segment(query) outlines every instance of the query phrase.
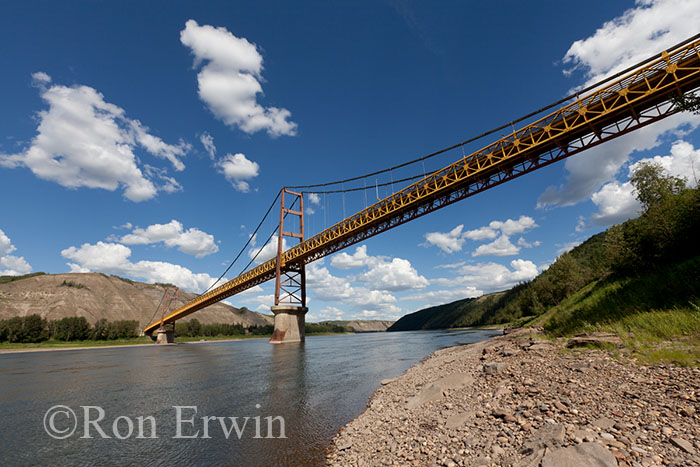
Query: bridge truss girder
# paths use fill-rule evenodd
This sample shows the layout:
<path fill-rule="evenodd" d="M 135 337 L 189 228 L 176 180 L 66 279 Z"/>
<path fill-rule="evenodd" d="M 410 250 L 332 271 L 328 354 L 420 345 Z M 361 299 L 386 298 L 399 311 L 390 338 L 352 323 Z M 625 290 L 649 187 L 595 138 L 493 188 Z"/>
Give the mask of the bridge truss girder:
<path fill-rule="evenodd" d="M 164 318 L 164 323 L 171 322 L 254 286 L 278 277 L 283 269 L 293 267 L 302 268 L 306 264 L 368 238 L 485 190 L 657 121 L 677 112 L 670 101 L 672 95 L 681 95 L 700 86 L 700 41 L 697 36 L 643 63 L 616 81 L 602 86 L 568 105 L 435 172 L 295 246 L 192 301 Z M 158 321 L 146 327 L 145 332 L 150 333 L 158 326 Z"/>

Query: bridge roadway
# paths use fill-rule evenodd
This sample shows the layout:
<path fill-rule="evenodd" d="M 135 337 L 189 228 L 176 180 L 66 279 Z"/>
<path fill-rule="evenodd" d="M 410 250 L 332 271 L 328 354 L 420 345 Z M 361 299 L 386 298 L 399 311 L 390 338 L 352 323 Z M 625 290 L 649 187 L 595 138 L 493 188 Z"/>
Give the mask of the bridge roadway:
<path fill-rule="evenodd" d="M 433 173 L 289 249 L 282 253 L 281 267 L 306 264 L 421 216 L 537 169 L 662 119 L 678 111 L 670 102 L 671 96 L 686 93 L 700 87 L 700 34 L 642 63 L 620 78 L 597 88 L 570 104 Z M 164 317 L 162 324 L 168 324 L 217 302 L 276 277 L 276 258 L 272 258 L 218 287 L 198 297 Z M 146 326 L 144 332 L 150 336 L 161 324 L 161 319 Z"/>

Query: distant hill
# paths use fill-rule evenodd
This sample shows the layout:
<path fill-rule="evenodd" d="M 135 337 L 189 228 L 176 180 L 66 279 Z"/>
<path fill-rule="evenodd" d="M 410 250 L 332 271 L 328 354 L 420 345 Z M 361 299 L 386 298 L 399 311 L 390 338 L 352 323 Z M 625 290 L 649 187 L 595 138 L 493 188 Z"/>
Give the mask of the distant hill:
<path fill-rule="evenodd" d="M 383 332 L 393 325 L 394 321 L 378 320 L 335 320 L 333 321 L 323 321 L 319 324 L 329 324 L 347 327 L 351 329 L 355 332 Z"/>
<path fill-rule="evenodd" d="M 558 257 L 556 261 L 534 279 L 504 291 L 427 308 L 404 316 L 387 330 L 395 331 L 452 328 L 494 324 L 543 325 L 551 334 L 560 335 L 597 330 L 649 333 L 655 338 L 672 338 L 697 334 L 700 327 L 700 227 L 700 190 L 687 189 L 674 193 L 661 193 L 639 218 L 633 219 L 593 236 L 569 252 Z"/>
<path fill-rule="evenodd" d="M 125 320 L 137 320 L 142 328 L 152 319 L 165 291 L 166 284 L 148 284 L 118 277 L 95 273 L 42 274 L 36 273 L 21 277 L 0 276 L 0 319 L 37 314 L 48 320 L 56 320 L 66 317 L 84 317 L 92 324 L 103 318 L 110 321 Z M 187 321 L 192 318 L 197 318 L 202 324 L 215 323 L 241 324 L 245 327 L 268 325 L 273 323 L 273 318 L 243 308 L 239 309 L 220 302 L 179 321 Z M 194 298 L 195 294 L 180 290 L 176 306 L 180 306 Z"/>

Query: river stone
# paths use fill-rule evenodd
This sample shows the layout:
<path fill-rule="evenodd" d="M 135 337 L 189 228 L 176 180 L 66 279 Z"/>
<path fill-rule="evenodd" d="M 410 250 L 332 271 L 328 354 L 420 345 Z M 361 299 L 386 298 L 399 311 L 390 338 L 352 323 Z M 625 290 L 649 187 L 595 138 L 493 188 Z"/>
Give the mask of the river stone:
<path fill-rule="evenodd" d="M 507 366 L 507 364 L 503 362 L 491 362 L 483 364 L 483 372 L 489 375 L 499 374 L 503 372 Z"/>
<path fill-rule="evenodd" d="M 457 413 L 451 415 L 447 418 L 445 422 L 445 426 L 448 430 L 451 429 L 455 429 L 460 427 L 470 419 L 473 418 L 474 414 L 473 411 L 469 411 L 465 412 Z"/>
<path fill-rule="evenodd" d="M 515 467 L 540 467 L 541 462 L 545 454 L 545 450 L 541 449 L 521 459 L 512 466 Z"/>
<path fill-rule="evenodd" d="M 548 423 L 536 431 L 524 444 L 525 450 L 527 452 L 531 452 L 548 447 L 552 447 L 563 443 L 565 436 L 565 428 L 560 425 Z"/>
<path fill-rule="evenodd" d="M 346 438 L 341 440 L 336 444 L 336 448 L 340 451 L 345 450 L 351 447 L 352 446 L 352 442 L 350 439 Z"/>
<path fill-rule="evenodd" d="M 540 342 L 541 343 L 536 343 L 529 346 L 527 350 L 538 351 L 548 351 L 552 349 L 553 347 L 552 345 L 548 343 Z"/>
<path fill-rule="evenodd" d="M 603 430 L 607 430 L 611 428 L 615 425 L 615 421 L 605 417 L 600 417 L 592 422 L 593 425 Z"/>
<path fill-rule="evenodd" d="M 462 387 L 473 383 L 474 379 L 470 374 L 464 373 L 455 373 L 444 377 L 437 381 L 435 384 L 444 390 L 457 389 Z"/>
<path fill-rule="evenodd" d="M 398 378 L 395 377 L 393 378 L 389 378 L 381 380 L 381 385 L 387 385 L 393 382 Z"/>
<path fill-rule="evenodd" d="M 443 396 L 443 391 L 441 387 L 435 384 L 431 384 L 431 385 L 421 390 L 418 394 L 413 397 L 408 401 L 406 406 L 408 409 L 412 409 L 428 402 L 429 402 L 441 399 Z"/>
<path fill-rule="evenodd" d="M 671 443 L 689 454 L 693 455 L 695 454 L 695 450 L 692 445 L 691 443 L 684 439 L 680 438 L 671 438 Z"/>
<path fill-rule="evenodd" d="M 615 334 L 600 332 L 594 332 L 592 333 L 579 335 L 569 340 L 566 346 L 570 348 L 590 345 L 595 346 L 601 346 L 612 345 L 618 347 L 622 345 L 621 339 Z"/>
<path fill-rule="evenodd" d="M 616 458 L 610 451 L 597 443 L 583 443 L 578 445 L 565 448 L 556 449 L 545 455 L 542 460 L 541 467 L 617 467 L 618 465 Z"/>

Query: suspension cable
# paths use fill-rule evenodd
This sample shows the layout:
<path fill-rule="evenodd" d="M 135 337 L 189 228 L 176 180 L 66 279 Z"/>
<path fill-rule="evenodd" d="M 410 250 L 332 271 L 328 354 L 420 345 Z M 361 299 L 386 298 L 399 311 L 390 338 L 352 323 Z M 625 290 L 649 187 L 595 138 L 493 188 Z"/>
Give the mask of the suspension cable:
<path fill-rule="evenodd" d="M 472 142 L 476 141 L 515 124 L 523 121 L 570 100 L 578 96 L 624 75 L 637 68 L 657 59 L 663 55 L 659 53 L 643 61 L 633 65 L 625 69 L 585 88 L 577 91 L 551 104 L 529 113 L 510 122 L 459 143 L 407 162 L 395 166 L 359 176 L 331 182 L 315 184 L 287 187 L 294 189 L 315 188 L 339 184 L 385 173 L 397 169 L 431 158 Z M 673 46 L 666 49 L 675 49 L 700 38 L 700 33 Z"/>
<path fill-rule="evenodd" d="M 200 296 L 206 293 L 214 287 L 224 276 L 232 267 L 240 257 L 246 249 L 253 239 L 264 222 L 279 198 L 281 194 L 281 190 L 279 191 L 276 197 L 259 223 L 256 228 L 252 235 L 250 235 L 246 243 L 226 269 L 213 284 L 212 284 L 203 292 L 198 295 Z"/>

